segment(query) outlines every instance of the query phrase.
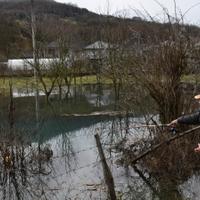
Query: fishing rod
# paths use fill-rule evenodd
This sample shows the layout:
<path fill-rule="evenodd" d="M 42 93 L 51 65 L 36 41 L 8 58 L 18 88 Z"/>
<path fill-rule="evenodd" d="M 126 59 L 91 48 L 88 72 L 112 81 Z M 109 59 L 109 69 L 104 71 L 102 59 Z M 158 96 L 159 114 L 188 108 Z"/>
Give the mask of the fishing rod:
<path fill-rule="evenodd" d="M 170 127 L 170 125 L 166 124 L 139 124 L 135 125 L 130 125 L 129 128 L 149 128 L 164 127 Z"/>
<path fill-rule="evenodd" d="M 173 133 L 171 134 L 176 134 L 177 132 L 177 131 L 176 127 L 172 127 L 168 124 L 139 124 L 135 125 L 131 125 L 128 127 L 126 128 L 128 129 L 133 128 L 137 129 L 142 128 L 169 128 L 169 132 Z"/>

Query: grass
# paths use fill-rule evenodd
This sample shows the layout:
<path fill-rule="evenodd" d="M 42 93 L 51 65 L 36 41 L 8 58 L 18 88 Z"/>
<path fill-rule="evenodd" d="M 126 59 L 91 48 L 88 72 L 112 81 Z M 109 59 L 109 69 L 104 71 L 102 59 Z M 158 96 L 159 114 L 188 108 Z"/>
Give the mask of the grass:
<path fill-rule="evenodd" d="M 11 78 L 7 77 L 1 77 L 0 80 L 0 94 L 8 95 L 9 91 L 9 82 L 12 81 L 13 87 L 13 88 L 18 89 L 34 89 L 35 87 L 35 82 L 34 77 L 15 77 Z M 95 84 L 97 83 L 96 76 L 94 75 L 89 75 L 91 76 L 76 77 L 76 83 L 77 85 L 86 84 Z M 102 78 L 101 82 L 104 84 L 108 84 L 112 82 L 108 79 Z M 44 79 L 47 85 L 48 86 L 52 85 L 49 78 L 46 78 Z M 41 83 L 39 83 L 39 89 L 42 90 L 43 88 Z M 73 78 L 72 83 L 73 86 L 75 83 Z"/>
<path fill-rule="evenodd" d="M 96 84 L 97 82 L 96 76 L 95 75 L 91 75 L 89 76 L 77 77 L 76 79 L 76 83 L 77 85 L 84 84 Z M 112 81 L 106 78 L 101 78 L 101 83 L 106 84 L 110 84 L 111 82 Z M 74 84 L 74 80 L 73 79 L 72 84 Z"/>
<path fill-rule="evenodd" d="M 191 83 L 195 84 L 196 83 L 200 83 L 200 75 L 196 75 L 192 74 L 190 75 L 184 75 L 182 78 L 182 82 L 185 83 Z"/>
<path fill-rule="evenodd" d="M 18 89 L 33 89 L 35 88 L 35 84 L 34 77 L 14 77 L 11 79 L 12 78 L 6 77 L 1 77 L 0 80 L 0 94 L 7 95 L 9 94 L 9 81 L 11 81 L 12 80 L 13 88 Z M 97 82 L 96 76 L 94 75 L 90 75 L 88 76 L 76 77 L 76 83 L 77 85 L 86 84 L 96 84 Z M 200 75 L 196 75 L 190 74 L 192 75 L 184 75 L 182 78 L 182 82 L 185 83 L 189 83 L 193 84 L 197 82 L 198 83 L 200 83 Z M 106 78 L 102 78 L 100 82 L 104 84 L 108 84 L 112 83 L 111 80 L 110 80 Z M 48 87 L 49 85 L 50 87 L 50 79 L 46 78 L 44 79 Z M 40 82 L 39 87 L 39 89 L 42 90 L 43 88 Z M 74 85 L 74 78 L 72 81 L 72 85 Z"/>
<path fill-rule="evenodd" d="M 0 80 L 0 94 L 4 94 L 5 95 L 9 94 L 9 81 L 11 81 L 12 80 L 13 88 L 18 89 L 33 89 L 35 88 L 35 84 L 34 77 L 14 77 L 11 79 L 12 78 L 6 77 L 1 77 Z M 96 84 L 97 82 L 96 76 L 94 75 L 90 75 L 88 76 L 76 77 L 76 83 L 77 85 L 86 84 Z M 182 82 L 186 83 L 190 83 L 193 84 L 197 82 L 198 83 L 200 83 L 200 75 L 196 75 L 190 74 L 192 75 L 184 75 L 182 78 Z M 100 82 L 104 84 L 108 84 L 112 83 L 111 80 L 110 80 L 106 78 L 102 78 Z M 51 79 L 46 78 L 44 79 L 48 87 L 49 86 L 51 85 L 50 80 Z M 40 82 L 39 84 L 39 89 L 42 90 L 43 88 Z M 75 83 L 73 78 L 72 83 L 73 86 Z"/>

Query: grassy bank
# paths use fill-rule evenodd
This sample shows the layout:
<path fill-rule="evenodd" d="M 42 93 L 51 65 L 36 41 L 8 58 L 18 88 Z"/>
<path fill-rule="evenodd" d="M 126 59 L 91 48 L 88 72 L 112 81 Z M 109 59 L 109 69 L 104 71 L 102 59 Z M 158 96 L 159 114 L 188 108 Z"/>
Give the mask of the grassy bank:
<path fill-rule="evenodd" d="M 11 81 L 13 85 L 13 88 L 18 89 L 33 89 L 35 88 L 35 84 L 34 77 L 13 77 L 12 79 L 8 77 L 0 77 L 0 94 L 7 95 L 9 94 L 9 81 Z M 87 75 L 89 76 L 76 77 L 76 81 L 75 79 L 73 79 L 71 84 L 73 85 L 90 84 L 96 84 L 97 82 L 96 76 L 94 75 Z M 184 75 L 182 78 L 182 82 L 184 83 L 188 83 L 193 84 L 200 83 L 200 76 L 198 75 Z M 111 82 L 111 80 L 105 78 L 101 78 L 101 83 L 106 84 L 110 84 Z M 50 79 L 48 78 L 44 78 L 45 81 L 47 85 L 47 87 L 51 85 Z M 42 84 L 40 82 L 39 84 L 39 89 L 42 90 L 43 90 Z M 56 84 L 55 88 L 57 86 Z M 64 85 L 64 80 L 63 83 Z"/>
<path fill-rule="evenodd" d="M 198 73 L 197 75 L 193 74 L 191 75 L 184 75 L 182 78 L 182 82 L 184 83 L 186 83 L 197 84 L 195 83 L 199 84 L 200 82 L 200 76 Z"/>
<path fill-rule="evenodd" d="M 7 77 L 1 77 L 0 80 L 0 94 L 2 94 L 7 95 L 9 92 L 9 82 L 11 81 L 13 85 L 13 88 L 18 89 L 33 89 L 35 88 L 35 84 L 34 77 L 15 77 L 11 78 Z M 88 76 L 76 77 L 76 81 L 74 78 L 72 81 L 72 85 L 91 84 L 96 84 L 97 82 L 96 76 L 95 75 L 92 75 Z M 101 82 L 105 84 L 108 84 L 112 82 L 108 79 L 102 78 Z M 45 81 L 48 87 L 49 85 L 50 87 L 51 83 L 49 78 L 44 78 Z M 41 83 L 39 83 L 39 89 L 41 89 L 42 91 L 43 88 Z M 64 80 L 63 83 L 64 85 Z"/>

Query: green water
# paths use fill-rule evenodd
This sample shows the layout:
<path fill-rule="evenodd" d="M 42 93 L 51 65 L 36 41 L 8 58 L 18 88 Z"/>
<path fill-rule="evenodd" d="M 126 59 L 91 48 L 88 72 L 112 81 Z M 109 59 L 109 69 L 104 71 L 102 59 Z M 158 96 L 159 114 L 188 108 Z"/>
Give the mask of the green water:
<path fill-rule="evenodd" d="M 184 200 L 188 199 L 195 200 L 200 199 L 200 195 L 199 191 L 200 181 L 198 170 L 194 171 L 188 169 L 187 174 L 179 171 L 174 174 L 170 174 L 170 170 L 158 176 L 141 165 L 134 169 L 132 167 L 116 164 L 118 160 L 121 156 L 121 152 L 112 152 L 110 148 L 122 139 L 127 136 L 127 119 L 123 117 L 96 117 L 92 116 L 82 117 L 64 117 L 63 114 L 78 113 L 89 113 L 95 111 L 112 110 L 115 108 L 112 88 L 106 87 L 99 93 L 95 86 L 87 86 L 70 98 L 59 101 L 56 95 L 51 99 L 51 105 L 46 105 L 44 97 L 40 97 L 39 102 L 39 125 L 36 127 L 35 116 L 35 101 L 34 97 L 18 97 L 14 98 L 15 111 L 14 112 L 14 130 L 9 130 L 8 110 L 9 98 L 0 98 L 0 109 L 1 127 L 11 132 L 11 136 L 6 136 L 2 134 L 0 146 L 1 153 L 0 166 L 0 199 L 26 199 L 30 200 L 49 199 L 69 200 L 82 199 L 106 199 L 105 185 L 102 167 L 96 145 L 94 136 L 97 132 L 100 136 L 101 140 L 108 164 L 112 172 L 115 183 L 115 189 L 118 197 L 125 200 Z M 16 163 L 12 163 L 11 167 L 4 167 L 3 153 L 6 148 L 15 155 Z M 53 152 L 52 157 L 47 161 L 43 157 L 41 162 L 37 157 L 37 153 L 46 147 Z M 129 128 L 130 134 L 136 141 L 139 138 L 147 136 L 145 130 Z M 137 111 L 136 114 L 128 118 L 129 124 L 141 123 L 144 120 Z M 16 133 L 20 135 L 18 141 L 12 134 Z M 178 163 L 177 159 L 177 165 L 184 165 L 184 163 Z M 27 142 L 18 144 L 22 140 Z M 13 141 L 8 142 L 5 138 Z"/>

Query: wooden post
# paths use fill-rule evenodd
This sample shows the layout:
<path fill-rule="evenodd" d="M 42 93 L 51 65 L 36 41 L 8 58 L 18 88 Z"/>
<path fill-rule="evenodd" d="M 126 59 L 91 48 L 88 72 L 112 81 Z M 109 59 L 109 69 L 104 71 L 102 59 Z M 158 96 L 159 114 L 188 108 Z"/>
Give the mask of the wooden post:
<path fill-rule="evenodd" d="M 109 200 L 117 200 L 115 192 L 115 187 L 113 177 L 109 167 L 108 167 L 102 147 L 100 140 L 100 138 L 98 134 L 96 134 L 95 137 L 96 142 L 99 154 L 101 161 L 102 164 L 104 177 L 106 185 L 107 185 L 108 197 Z"/>
<path fill-rule="evenodd" d="M 10 93 L 10 97 L 9 112 L 9 118 L 10 130 L 11 134 L 14 126 L 14 110 L 15 110 L 13 98 L 13 89 L 12 80 L 13 79 L 9 80 L 9 85 Z"/>
<path fill-rule="evenodd" d="M 31 26 L 32 40 L 33 56 L 33 63 L 34 71 L 35 87 L 35 106 L 36 122 L 36 123 L 38 127 L 39 117 L 39 107 L 38 98 L 39 94 L 38 87 L 38 82 L 37 69 L 38 65 L 37 67 L 38 62 L 37 64 L 36 48 L 36 42 L 35 38 L 36 30 L 35 18 L 34 7 L 34 0 L 31 0 Z"/>

